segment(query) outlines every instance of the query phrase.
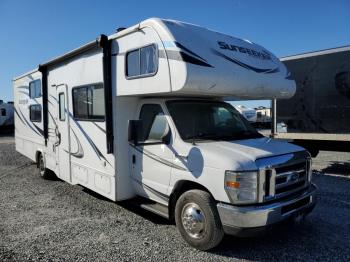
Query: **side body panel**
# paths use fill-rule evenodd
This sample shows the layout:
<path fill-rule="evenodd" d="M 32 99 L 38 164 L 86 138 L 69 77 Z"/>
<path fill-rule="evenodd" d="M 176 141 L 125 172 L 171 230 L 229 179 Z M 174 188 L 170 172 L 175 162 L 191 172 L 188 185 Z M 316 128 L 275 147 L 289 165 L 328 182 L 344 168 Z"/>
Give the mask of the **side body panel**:
<path fill-rule="evenodd" d="M 35 71 L 13 81 L 14 95 L 14 109 L 15 115 L 14 119 L 15 127 L 15 138 L 16 150 L 27 157 L 36 162 L 36 153 L 41 152 L 45 153 L 46 149 L 44 141 L 43 132 L 42 102 L 42 97 L 30 98 L 29 91 L 29 83 L 35 80 L 41 80 L 41 72 Z M 30 106 L 34 105 L 41 105 L 41 121 L 34 122 L 30 120 Z"/>
<path fill-rule="evenodd" d="M 105 127 L 105 120 L 90 120 L 78 119 L 74 117 L 73 98 L 73 88 L 96 84 L 103 84 L 102 52 L 100 48 L 83 54 L 62 64 L 57 65 L 48 69 L 48 85 L 49 115 L 49 134 L 53 132 L 53 136 L 49 135 L 49 143 L 53 144 L 54 149 L 52 153 L 58 160 L 58 165 L 67 165 L 66 161 L 61 162 L 62 156 L 57 157 L 57 148 L 54 146 L 57 141 L 57 128 L 59 133 L 70 135 L 70 151 L 66 149 L 65 151 L 59 150 L 60 154 L 69 154 L 71 161 L 71 181 L 64 175 L 56 170 L 56 174 L 64 180 L 73 184 L 80 184 L 112 200 L 116 200 L 116 186 L 114 158 L 114 154 L 107 154 Z M 67 115 L 69 118 L 69 132 L 63 132 L 57 124 L 59 115 L 58 108 L 58 99 L 59 91 L 62 86 L 67 86 Z M 90 103 L 86 99 L 86 103 Z"/>

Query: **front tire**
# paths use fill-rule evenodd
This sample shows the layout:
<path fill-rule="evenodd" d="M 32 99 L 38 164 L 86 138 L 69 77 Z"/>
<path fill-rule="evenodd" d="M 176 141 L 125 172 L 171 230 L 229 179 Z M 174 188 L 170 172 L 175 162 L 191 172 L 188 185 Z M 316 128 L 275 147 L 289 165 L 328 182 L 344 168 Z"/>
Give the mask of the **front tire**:
<path fill-rule="evenodd" d="M 221 241 L 224 235 L 224 233 L 218 212 L 216 207 L 216 203 L 212 197 L 208 192 L 200 190 L 190 190 L 181 195 L 176 204 L 175 211 L 175 218 L 176 224 L 182 236 L 188 244 L 200 250 L 208 250 L 217 246 Z"/>

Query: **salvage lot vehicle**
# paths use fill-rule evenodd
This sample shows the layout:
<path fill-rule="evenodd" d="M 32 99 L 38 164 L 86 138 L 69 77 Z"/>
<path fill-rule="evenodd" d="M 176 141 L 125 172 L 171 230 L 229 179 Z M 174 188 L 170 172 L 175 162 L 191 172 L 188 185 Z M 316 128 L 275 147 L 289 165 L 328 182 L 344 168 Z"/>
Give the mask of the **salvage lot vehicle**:
<path fill-rule="evenodd" d="M 114 201 L 129 200 L 134 201 L 144 208 L 175 221 L 183 238 L 191 245 L 202 250 L 213 248 L 220 242 L 224 234 L 249 235 L 291 217 L 307 215 L 314 207 L 316 187 L 311 182 L 311 159 L 307 151 L 301 147 L 261 136 L 232 106 L 224 101 L 231 99 L 283 99 L 291 97 L 295 91 L 295 84 L 285 66 L 271 53 L 259 45 L 189 24 L 171 20 L 149 19 L 108 37 L 102 34 L 98 39 L 55 59 L 41 65 L 36 69 L 14 79 L 16 142 L 17 151 L 37 162 L 41 177 L 48 178 L 54 172 L 59 178 L 69 183 L 82 185 Z"/>

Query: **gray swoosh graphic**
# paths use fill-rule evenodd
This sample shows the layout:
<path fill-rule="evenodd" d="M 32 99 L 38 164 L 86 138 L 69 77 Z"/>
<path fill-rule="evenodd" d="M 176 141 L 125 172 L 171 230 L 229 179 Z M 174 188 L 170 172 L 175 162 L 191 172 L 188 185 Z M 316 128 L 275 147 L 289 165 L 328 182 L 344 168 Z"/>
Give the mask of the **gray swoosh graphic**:
<path fill-rule="evenodd" d="M 149 151 L 143 148 L 142 150 L 140 147 L 129 144 L 139 152 L 146 155 L 147 156 L 152 159 L 163 164 L 180 170 L 187 171 L 187 169 L 181 166 L 175 164 L 165 159 L 160 157 Z"/>
<path fill-rule="evenodd" d="M 70 154 L 75 157 L 78 158 L 83 158 L 84 156 L 84 151 L 82 146 L 76 134 L 73 129 L 71 129 L 74 136 L 77 142 L 78 146 L 78 148 L 76 152 L 71 152 Z"/>

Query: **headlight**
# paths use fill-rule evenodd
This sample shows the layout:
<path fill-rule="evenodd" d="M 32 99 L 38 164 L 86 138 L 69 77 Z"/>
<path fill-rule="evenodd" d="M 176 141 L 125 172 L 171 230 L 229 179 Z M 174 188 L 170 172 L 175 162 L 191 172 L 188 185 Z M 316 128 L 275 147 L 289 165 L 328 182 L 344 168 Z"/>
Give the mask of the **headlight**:
<path fill-rule="evenodd" d="M 258 196 L 258 175 L 257 171 L 241 172 L 229 171 L 225 171 L 225 190 L 229 198 L 232 203 L 241 204 L 253 203 L 257 202 Z"/>

